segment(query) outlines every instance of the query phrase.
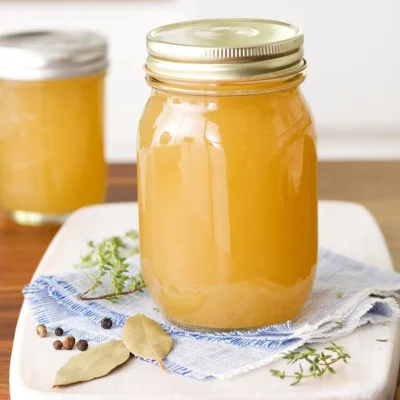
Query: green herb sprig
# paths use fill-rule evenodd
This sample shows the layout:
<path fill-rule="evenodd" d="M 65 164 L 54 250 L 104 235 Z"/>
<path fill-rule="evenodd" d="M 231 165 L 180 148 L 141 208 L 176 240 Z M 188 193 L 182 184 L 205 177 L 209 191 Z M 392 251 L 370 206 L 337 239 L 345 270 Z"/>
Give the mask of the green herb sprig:
<path fill-rule="evenodd" d="M 129 275 L 129 264 L 127 260 L 128 257 L 139 253 L 138 240 L 139 236 L 137 231 L 131 230 L 126 233 L 122 236 L 113 236 L 96 243 L 92 241 L 88 242 L 88 252 L 81 257 L 81 262 L 74 267 L 83 269 L 97 267 L 98 270 L 96 275 L 88 275 L 92 281 L 91 286 L 83 293 L 78 296 L 78 300 L 85 300 L 90 301 L 95 300 L 106 299 L 114 302 L 122 296 L 144 289 L 145 285 L 142 274 L 139 273 L 133 276 Z M 96 296 L 96 289 L 103 285 L 103 280 L 106 275 L 109 275 L 111 286 L 111 292 Z M 94 296 L 87 296 L 90 294 L 94 294 Z"/>
<path fill-rule="evenodd" d="M 315 349 L 310 347 L 305 347 L 306 351 L 290 351 L 286 353 L 283 353 L 283 359 L 287 360 L 290 365 L 299 362 L 299 369 L 300 371 L 293 374 L 287 374 L 283 371 L 275 370 L 270 370 L 272 375 L 281 379 L 290 378 L 295 380 L 290 384 L 293 386 L 299 383 L 304 378 L 308 378 L 312 377 L 315 378 L 320 377 L 327 372 L 336 373 L 332 366 L 332 365 L 340 361 L 342 361 L 347 364 L 347 359 L 351 358 L 349 354 L 345 353 L 344 347 L 334 344 L 336 343 L 331 342 L 332 346 L 324 348 L 332 354 L 326 354 L 323 352 L 319 352 Z M 308 373 L 304 373 L 303 368 L 300 362 L 302 360 L 306 361 L 309 365 Z"/>

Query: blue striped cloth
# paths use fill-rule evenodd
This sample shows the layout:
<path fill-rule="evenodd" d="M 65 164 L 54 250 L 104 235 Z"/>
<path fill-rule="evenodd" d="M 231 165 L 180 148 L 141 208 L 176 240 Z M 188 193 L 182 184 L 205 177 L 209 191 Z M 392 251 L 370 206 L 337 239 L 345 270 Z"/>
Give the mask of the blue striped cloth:
<path fill-rule="evenodd" d="M 320 249 L 316 280 L 311 294 L 299 317 L 295 320 L 282 324 L 265 327 L 257 331 L 220 333 L 209 334 L 183 330 L 166 323 L 145 290 L 123 297 L 115 304 L 105 300 L 91 302 L 78 300 L 77 296 L 90 285 L 89 270 L 62 276 L 41 276 L 25 287 L 24 294 L 38 323 L 45 324 L 50 330 L 60 326 L 67 333 L 79 338 L 99 342 L 105 342 L 121 338 L 121 329 L 127 317 L 140 312 L 159 322 L 174 339 L 174 348 L 165 360 L 165 365 L 169 371 L 199 379 L 214 377 L 219 378 L 226 378 L 264 366 L 279 358 L 282 351 L 294 350 L 306 343 L 332 341 L 353 332 L 356 328 L 367 323 L 377 324 L 394 321 L 399 318 L 400 313 L 395 297 L 400 293 L 400 274 L 392 271 L 377 269 L 349 259 L 325 249 Z M 100 321 L 105 317 L 110 317 L 113 321 L 113 329 L 105 330 L 100 327 Z M 140 268 L 139 256 L 131 258 L 131 273 L 137 272 Z M 337 321 L 341 321 L 344 326 L 338 326 Z"/>

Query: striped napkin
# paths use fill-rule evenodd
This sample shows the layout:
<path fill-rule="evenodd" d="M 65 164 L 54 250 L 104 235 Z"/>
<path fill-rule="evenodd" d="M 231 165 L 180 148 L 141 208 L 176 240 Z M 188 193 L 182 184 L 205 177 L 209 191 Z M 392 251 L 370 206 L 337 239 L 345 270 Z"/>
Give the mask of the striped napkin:
<path fill-rule="evenodd" d="M 164 362 L 168 371 L 198 379 L 213 378 L 228 378 L 266 365 L 281 357 L 280 352 L 294 350 L 307 343 L 333 341 L 352 332 L 360 326 L 369 323 L 376 324 L 394 321 L 399 318 L 400 312 L 395 298 L 400 292 L 400 274 L 392 271 L 383 270 L 362 264 L 326 249 L 320 249 L 316 280 L 311 294 L 299 317 L 295 320 L 249 332 L 237 331 L 222 333 L 206 333 L 187 331 L 171 325 L 165 321 L 154 305 L 146 290 L 122 297 L 116 304 L 104 300 L 91 302 L 78 300 L 77 295 L 85 291 L 90 284 L 90 269 L 61 276 L 52 275 L 40 277 L 25 287 L 24 294 L 38 323 L 44 324 L 50 329 L 60 327 L 67 333 L 79 338 L 99 342 L 105 342 L 121 338 L 122 327 L 127 317 L 140 312 L 157 321 L 174 338 L 174 347 Z M 129 259 L 131 272 L 136 274 L 140 269 L 139 255 Z M 106 316 L 113 320 L 113 329 L 105 330 L 100 327 L 100 322 Z"/>

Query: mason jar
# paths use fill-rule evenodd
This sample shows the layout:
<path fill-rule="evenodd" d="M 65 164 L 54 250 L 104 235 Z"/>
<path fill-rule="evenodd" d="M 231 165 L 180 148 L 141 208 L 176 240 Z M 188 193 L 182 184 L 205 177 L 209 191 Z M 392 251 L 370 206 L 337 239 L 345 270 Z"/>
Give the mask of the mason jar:
<path fill-rule="evenodd" d="M 104 202 L 106 170 L 103 147 L 104 113 L 104 81 L 107 64 L 107 44 L 105 38 L 95 33 L 67 31 L 39 31 L 17 33 L 0 36 L 0 206 L 17 222 L 27 224 L 62 222 L 69 213 L 83 206 Z"/>
<path fill-rule="evenodd" d="M 303 35 L 300 29 L 284 22 L 247 19 L 224 19 L 186 22 L 160 27 L 150 32 L 147 37 L 146 79 L 152 90 L 141 119 L 137 144 L 140 241 L 143 274 L 149 292 L 159 309 L 170 322 L 188 329 L 211 331 L 238 329 L 252 329 L 293 319 L 298 315 L 312 289 L 317 261 L 317 164 L 315 131 L 312 115 L 300 88 L 305 78 L 306 62 L 303 56 Z"/>

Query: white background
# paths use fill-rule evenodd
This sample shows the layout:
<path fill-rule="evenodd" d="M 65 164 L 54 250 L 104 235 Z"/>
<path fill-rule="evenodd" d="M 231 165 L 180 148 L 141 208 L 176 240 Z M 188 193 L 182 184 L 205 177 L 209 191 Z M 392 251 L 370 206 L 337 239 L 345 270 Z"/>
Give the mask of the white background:
<path fill-rule="evenodd" d="M 111 66 L 108 78 L 106 141 L 107 147 L 107 158 L 111 161 L 131 161 L 135 159 L 135 145 L 137 124 L 149 91 L 144 82 L 143 64 L 146 56 L 145 35 L 151 28 L 164 24 L 188 19 L 230 17 L 248 17 L 278 19 L 299 25 L 305 33 L 305 51 L 309 65 L 308 78 L 304 86 L 304 90 L 313 110 L 317 124 L 320 157 L 325 159 L 400 158 L 400 46 L 397 20 L 400 15 L 400 0 L 300 0 L 127 0 L 123 1 L 103 0 L 82 1 L 78 0 L 14 1 L 0 1 L 0 32 L 30 29 L 57 28 L 73 28 L 98 31 L 109 38 Z"/>

